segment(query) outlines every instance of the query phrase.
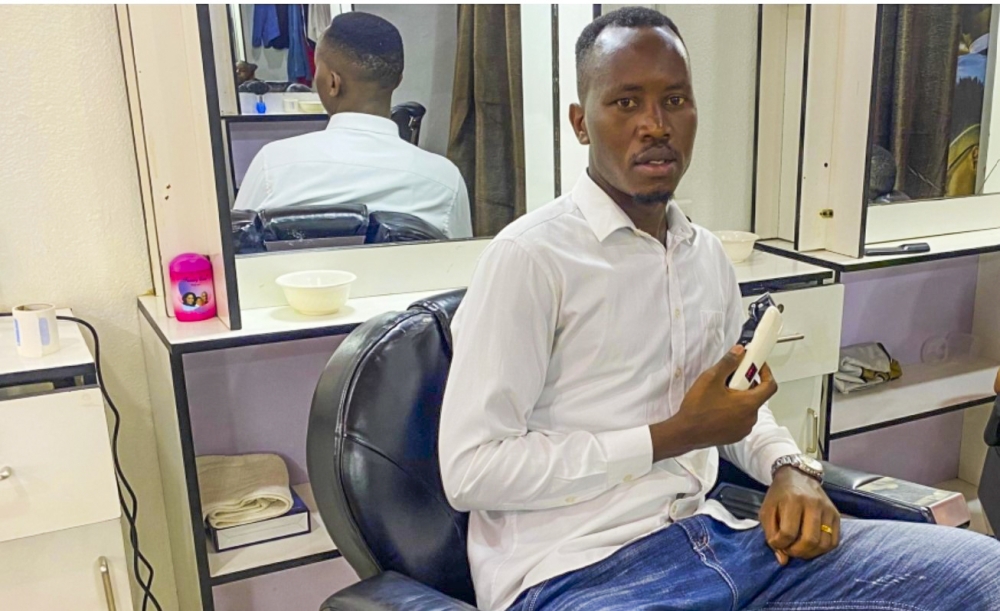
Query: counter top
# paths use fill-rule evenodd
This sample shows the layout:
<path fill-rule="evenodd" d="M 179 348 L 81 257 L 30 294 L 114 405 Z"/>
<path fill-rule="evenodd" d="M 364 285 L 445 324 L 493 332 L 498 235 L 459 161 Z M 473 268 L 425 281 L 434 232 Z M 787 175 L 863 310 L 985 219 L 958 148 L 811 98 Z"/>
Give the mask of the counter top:
<path fill-rule="evenodd" d="M 90 376 L 95 374 L 94 359 L 77 324 L 70 321 L 58 321 L 60 350 L 50 355 L 38 358 L 25 358 L 18 355 L 14 335 L 14 326 L 12 317 L 1 317 L 0 322 L 0 387 L 15 386 L 78 376 Z M 56 311 L 58 316 L 72 316 L 72 310 L 61 309 Z"/>
<path fill-rule="evenodd" d="M 440 290 L 402 293 L 351 299 L 341 311 L 332 315 L 315 317 L 298 314 L 288 306 L 248 309 L 242 311 L 243 328 L 236 331 L 230 330 L 218 319 L 193 323 L 180 323 L 160 310 L 160 301 L 154 296 L 139 297 L 139 310 L 172 354 L 180 354 L 317 337 L 347 334 L 367 320 L 384 313 L 404 310 L 415 301 L 448 291 Z M 746 261 L 735 265 L 737 276 L 745 295 L 777 290 L 784 286 L 798 286 L 804 283 L 818 284 L 833 278 L 833 272 L 824 268 L 762 252 L 756 252 Z"/>
<path fill-rule="evenodd" d="M 758 250 L 795 259 L 809 264 L 816 265 L 843 273 L 898 266 L 996 252 L 1000 252 L 1000 229 L 986 230 L 866 245 L 870 247 L 892 247 L 907 243 L 926 243 L 931 247 L 931 251 L 926 253 L 854 258 L 824 250 L 805 252 L 796 252 L 792 243 L 785 240 L 776 239 L 760 241 L 757 245 Z"/>

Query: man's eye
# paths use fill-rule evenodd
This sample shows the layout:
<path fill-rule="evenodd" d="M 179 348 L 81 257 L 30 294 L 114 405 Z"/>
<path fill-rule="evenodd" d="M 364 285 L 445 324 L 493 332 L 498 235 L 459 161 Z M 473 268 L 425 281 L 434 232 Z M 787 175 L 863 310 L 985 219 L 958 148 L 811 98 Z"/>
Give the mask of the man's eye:
<path fill-rule="evenodd" d="M 634 99 L 628 98 L 624 98 L 616 101 L 616 103 L 620 108 L 625 109 L 634 108 L 638 106 Z"/>
<path fill-rule="evenodd" d="M 667 98 L 667 102 L 668 106 L 673 106 L 678 107 L 682 106 L 686 103 L 686 99 L 682 96 L 671 96 Z"/>

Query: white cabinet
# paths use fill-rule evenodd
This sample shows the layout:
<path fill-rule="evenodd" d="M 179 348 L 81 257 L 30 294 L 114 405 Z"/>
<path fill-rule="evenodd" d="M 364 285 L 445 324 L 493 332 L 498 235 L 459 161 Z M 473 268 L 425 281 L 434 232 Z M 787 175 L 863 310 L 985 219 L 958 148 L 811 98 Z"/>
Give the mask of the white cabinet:
<path fill-rule="evenodd" d="M 777 422 L 788 429 L 802 451 L 816 457 L 820 456 L 819 448 L 822 430 L 821 426 L 823 375 L 780 384 L 778 393 L 769 401 L 769 406 Z"/>
<path fill-rule="evenodd" d="M 61 351 L 40 359 L 20 359 L 11 341 L 0 342 L 0 436 L 0 609 L 25 611 L 129 611 L 133 609 L 118 494 L 103 398 L 99 389 L 92 385 L 95 365 L 75 324 L 60 324 Z M 0 318 L 0 335 L 10 338 L 12 322 Z M 18 395 L 29 383 L 33 395 Z"/>
<path fill-rule="evenodd" d="M 120 520 L 116 518 L 103 522 L 0 543 L 0 608 L 27 611 L 131 611 L 132 605 Z M 108 586 L 106 590 L 101 560 L 108 569 Z"/>

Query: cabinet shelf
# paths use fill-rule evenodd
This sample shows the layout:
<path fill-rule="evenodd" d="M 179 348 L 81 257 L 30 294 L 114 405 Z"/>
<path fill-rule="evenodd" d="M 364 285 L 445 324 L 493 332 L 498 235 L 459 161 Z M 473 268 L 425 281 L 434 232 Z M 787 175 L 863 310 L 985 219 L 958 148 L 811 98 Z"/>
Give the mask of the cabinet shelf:
<path fill-rule="evenodd" d="M 993 400 L 995 396 L 990 393 L 999 363 L 990 359 L 980 358 L 975 360 L 937 364 L 920 364 L 904 365 L 901 379 L 885 383 L 875 388 L 848 394 L 834 393 L 831 415 L 831 438 L 835 439 L 983 404 Z"/>
<path fill-rule="evenodd" d="M 318 510 L 309 483 L 292 487 L 309 508 L 312 522 L 312 531 L 308 534 L 218 553 L 208 544 L 209 569 L 212 585 L 219 585 L 309 564 L 337 558 L 341 556 L 327 531 Z"/>

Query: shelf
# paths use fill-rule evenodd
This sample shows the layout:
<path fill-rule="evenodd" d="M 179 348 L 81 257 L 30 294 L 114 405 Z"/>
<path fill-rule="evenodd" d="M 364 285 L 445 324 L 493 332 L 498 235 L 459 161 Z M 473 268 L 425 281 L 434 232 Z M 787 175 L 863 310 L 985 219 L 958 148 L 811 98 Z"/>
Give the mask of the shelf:
<path fill-rule="evenodd" d="M 369 319 L 388 312 L 405 311 L 413 302 L 448 291 L 438 290 L 395 294 L 351 299 L 338 313 L 325 316 L 307 316 L 299 314 L 287 306 L 242 310 L 242 330 L 231 331 L 218 319 L 192 323 L 181 323 L 161 312 L 157 298 L 149 296 L 139 298 L 140 310 L 166 346 L 175 354 L 180 354 L 327 336 L 346 334 Z"/>
<path fill-rule="evenodd" d="M 329 121 L 329 116 L 324 113 L 308 114 L 310 113 L 289 113 L 287 114 L 277 113 L 272 114 L 258 115 L 222 115 L 221 118 L 223 122 L 242 123 L 296 122 L 308 121 L 323 122 L 325 123 Z"/>
<path fill-rule="evenodd" d="M 890 247 L 905 243 L 926 242 L 932 248 L 930 253 L 854 258 L 823 250 L 804 252 L 796 252 L 791 242 L 778 239 L 764 240 L 757 243 L 757 249 L 827 268 L 844 273 L 898 266 L 968 256 L 972 256 L 1000 251 L 1000 229 L 987 230 L 904 240 L 877 244 L 869 244 L 868 247 Z"/>
<path fill-rule="evenodd" d="M 95 368 L 93 356 L 85 341 L 77 323 L 69 321 L 58 321 L 60 350 L 50 355 L 38 358 L 23 358 L 18 355 L 14 338 L 13 321 L 12 317 L 1 317 L 0 322 L 0 387 L 16 386 L 58 380 L 80 376 L 95 376 Z M 73 316 L 69 309 L 61 309 L 56 311 L 58 316 Z"/>
<path fill-rule="evenodd" d="M 215 552 L 208 543 L 209 569 L 213 585 L 219 585 L 339 557 L 341 556 L 327 531 L 318 510 L 309 483 L 292 487 L 310 509 L 312 522 L 312 531 L 308 534 L 219 553 Z"/>
<path fill-rule="evenodd" d="M 854 392 L 846 395 L 834 391 L 831 415 L 831 438 L 835 439 L 979 405 L 994 400 L 991 390 L 1000 363 L 985 358 L 972 361 L 930 365 L 926 364 L 903 365 L 903 377 L 868 390 Z"/>

